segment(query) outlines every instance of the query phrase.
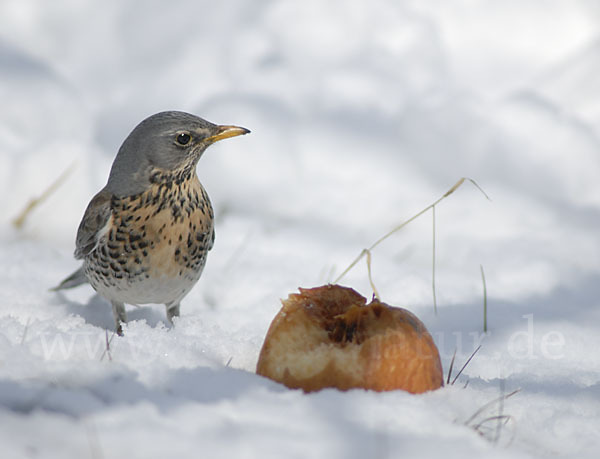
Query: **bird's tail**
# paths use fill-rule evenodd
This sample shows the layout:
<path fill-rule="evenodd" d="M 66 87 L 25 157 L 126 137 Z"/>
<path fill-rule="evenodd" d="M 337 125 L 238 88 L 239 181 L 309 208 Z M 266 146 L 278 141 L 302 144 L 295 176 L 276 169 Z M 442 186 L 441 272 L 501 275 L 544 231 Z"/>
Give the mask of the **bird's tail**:
<path fill-rule="evenodd" d="M 50 291 L 56 291 L 73 288 L 88 282 L 88 280 L 84 273 L 83 266 L 81 267 L 65 279 L 58 285 L 50 289 Z"/>

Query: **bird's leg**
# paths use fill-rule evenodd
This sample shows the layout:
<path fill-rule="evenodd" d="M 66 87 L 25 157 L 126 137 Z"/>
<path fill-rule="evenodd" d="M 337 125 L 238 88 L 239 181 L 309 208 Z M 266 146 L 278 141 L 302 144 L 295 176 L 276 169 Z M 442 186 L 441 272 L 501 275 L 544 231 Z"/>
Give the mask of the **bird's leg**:
<path fill-rule="evenodd" d="M 180 313 L 180 304 L 181 303 L 178 302 L 174 303 L 169 303 L 165 304 L 166 308 L 167 319 L 168 319 L 171 324 L 173 324 L 173 318 L 175 317 L 179 317 Z"/>
<path fill-rule="evenodd" d="M 125 307 L 124 303 L 121 302 L 111 301 L 114 320 L 115 320 L 116 332 L 119 336 L 123 336 L 122 323 L 126 323 L 127 319 Z"/>

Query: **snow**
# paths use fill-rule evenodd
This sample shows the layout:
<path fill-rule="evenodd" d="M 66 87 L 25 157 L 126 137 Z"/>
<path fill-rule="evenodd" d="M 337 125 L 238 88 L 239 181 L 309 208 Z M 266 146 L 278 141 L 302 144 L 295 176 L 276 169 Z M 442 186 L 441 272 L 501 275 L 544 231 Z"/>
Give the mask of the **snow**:
<path fill-rule="evenodd" d="M 0 407 L 2 457 L 249 457 L 273 458 L 346 457 L 595 457 L 600 447 L 600 89 L 598 82 L 600 3 L 595 0 L 348 1 L 260 2 L 134 1 L 4 0 L 0 5 Z M 216 208 L 216 242 L 201 280 L 182 303 L 182 316 L 169 328 L 162 306 L 129 307 L 125 337 L 112 336 L 111 307 L 87 286 L 61 294 L 47 291 L 79 266 L 72 257 L 76 227 L 91 196 L 104 185 L 115 153 L 127 133 L 145 116 L 167 109 L 187 110 L 214 122 L 247 126 L 253 133 L 211 146 L 197 170 Z M 479 344 L 483 345 L 455 384 L 423 395 L 328 390 L 306 395 L 254 375 L 254 367 L 268 326 L 288 293 L 332 281 L 359 253 L 386 232 L 436 200 L 464 175 L 476 179 L 491 201 L 468 182 L 436 207 L 436 279 L 438 314 L 433 313 L 431 285 L 431 213 L 423 216 L 373 250 L 373 277 L 384 302 L 409 308 L 424 321 L 439 346 L 445 372 L 456 349 L 455 374 Z M 72 164 L 74 169 L 51 196 L 34 210 L 19 231 L 10 224 L 31 199 L 40 195 Z M 363 262 L 342 280 L 366 296 L 372 295 Z M 488 294 L 488 334 L 482 334 L 482 288 L 480 265 L 484 267 Z M 510 416 L 502 429 L 488 418 L 501 414 Z M 500 403 L 486 404 L 517 389 L 521 391 Z"/>

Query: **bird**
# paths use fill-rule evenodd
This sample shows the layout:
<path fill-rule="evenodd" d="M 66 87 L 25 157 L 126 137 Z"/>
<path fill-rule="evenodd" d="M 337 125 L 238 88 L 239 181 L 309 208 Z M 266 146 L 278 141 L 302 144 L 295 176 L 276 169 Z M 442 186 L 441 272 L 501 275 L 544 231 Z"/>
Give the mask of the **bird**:
<path fill-rule="evenodd" d="M 57 291 L 89 283 L 95 291 L 111 303 L 116 333 L 123 335 L 122 324 L 127 322 L 125 305 L 165 304 L 167 320 L 171 323 L 180 313 L 180 302 L 198 281 L 205 265 L 208 252 L 212 249 L 215 238 L 213 209 L 208 195 L 198 178 L 195 167 L 208 146 L 223 139 L 248 134 L 249 130 L 240 126 L 214 124 L 195 115 L 179 111 L 165 111 L 150 116 L 138 124 L 123 142 L 112 165 L 107 183 L 91 200 L 78 227 L 74 257 L 83 261 L 81 267 L 51 290 Z"/>

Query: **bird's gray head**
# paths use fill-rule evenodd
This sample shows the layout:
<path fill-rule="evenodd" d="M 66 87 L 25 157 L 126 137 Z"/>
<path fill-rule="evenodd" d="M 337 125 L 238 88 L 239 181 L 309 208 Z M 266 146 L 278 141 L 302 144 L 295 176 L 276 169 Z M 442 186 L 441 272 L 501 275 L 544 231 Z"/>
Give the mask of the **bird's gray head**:
<path fill-rule="evenodd" d="M 150 174 L 156 170 L 170 172 L 187 167 L 194 167 L 206 148 L 213 143 L 226 138 L 249 133 L 247 129 L 235 126 L 216 125 L 191 114 L 175 111 L 167 111 L 150 116 L 135 127 L 123 143 L 112 166 L 106 190 L 120 197 L 133 195 L 143 192 L 150 186 Z"/>

